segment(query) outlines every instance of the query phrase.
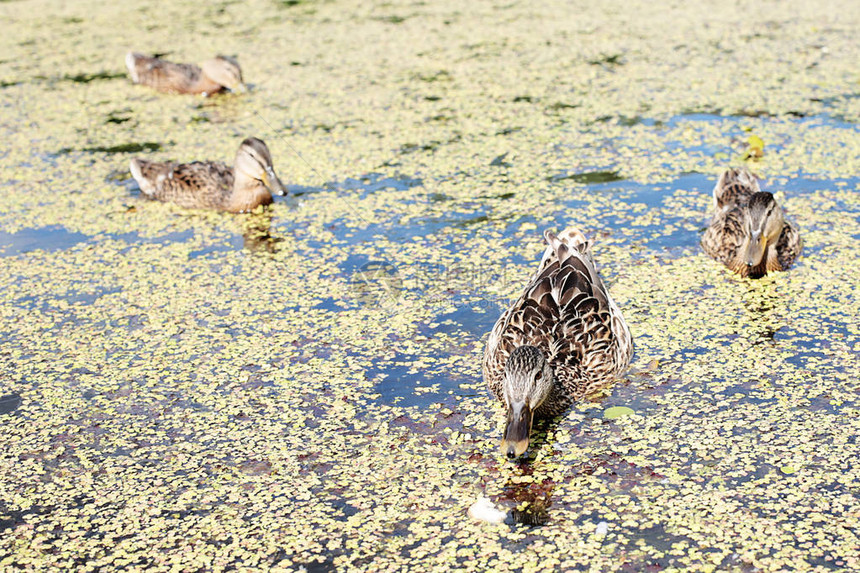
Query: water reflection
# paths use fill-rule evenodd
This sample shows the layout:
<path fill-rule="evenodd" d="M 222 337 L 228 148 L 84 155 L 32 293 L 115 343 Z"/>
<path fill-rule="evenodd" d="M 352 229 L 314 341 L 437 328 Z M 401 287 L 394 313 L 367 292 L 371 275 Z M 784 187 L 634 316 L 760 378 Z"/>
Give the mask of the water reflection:
<path fill-rule="evenodd" d="M 550 519 L 549 509 L 552 504 L 552 492 L 554 488 L 554 484 L 546 486 L 533 483 L 526 484 L 509 482 L 505 486 L 503 498 L 513 501 L 516 505 L 510 512 L 510 518 L 514 523 L 532 526 L 542 526 L 548 524 Z"/>
<path fill-rule="evenodd" d="M 785 322 L 780 313 L 779 295 L 775 292 L 776 286 L 772 283 L 759 280 L 760 281 L 746 281 L 746 289 L 742 296 L 742 305 L 748 316 L 747 324 L 749 324 L 750 336 L 753 345 L 768 344 L 774 345 L 776 333 L 785 326 Z"/>
<path fill-rule="evenodd" d="M 515 523 L 532 526 L 541 526 L 550 522 L 549 510 L 552 505 L 552 492 L 556 484 L 549 477 L 539 481 L 515 479 L 526 476 L 530 478 L 534 476 L 534 469 L 533 462 L 537 451 L 545 450 L 552 451 L 555 440 L 555 430 L 564 416 L 549 419 L 536 420 L 532 433 L 528 451 L 519 461 L 516 475 L 509 478 L 505 485 L 501 500 L 510 500 L 512 508 L 510 512 L 510 519 Z"/>
<path fill-rule="evenodd" d="M 277 252 L 279 243 L 284 242 L 283 238 L 271 235 L 272 213 L 268 208 L 260 212 L 250 213 L 241 223 L 242 231 L 242 247 L 253 252 L 258 252 L 273 253 Z"/>
<path fill-rule="evenodd" d="M 532 482 L 526 483 L 518 483 L 509 479 L 505 486 L 501 499 L 510 501 L 504 505 L 512 505 L 511 509 L 506 520 L 513 523 L 531 526 L 542 526 L 550 523 L 550 515 L 549 510 L 552 505 L 552 494 L 555 484 L 551 482 L 549 484 Z"/>

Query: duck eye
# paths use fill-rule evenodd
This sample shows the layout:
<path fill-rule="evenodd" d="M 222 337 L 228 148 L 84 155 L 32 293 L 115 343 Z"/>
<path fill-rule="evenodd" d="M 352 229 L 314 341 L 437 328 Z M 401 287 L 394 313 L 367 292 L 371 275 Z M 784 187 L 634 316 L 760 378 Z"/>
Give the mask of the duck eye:
<path fill-rule="evenodd" d="M 542 377 L 542 372 L 540 371 L 538 371 L 535 377 L 535 379 L 536 381 L 541 379 Z"/>

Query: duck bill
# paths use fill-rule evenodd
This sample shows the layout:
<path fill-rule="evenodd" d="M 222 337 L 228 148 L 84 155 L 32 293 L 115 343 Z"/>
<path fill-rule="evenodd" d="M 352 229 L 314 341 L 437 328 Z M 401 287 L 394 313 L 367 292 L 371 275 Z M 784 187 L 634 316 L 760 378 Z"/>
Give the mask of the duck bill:
<path fill-rule="evenodd" d="M 508 407 L 507 418 L 506 424 L 501 445 L 502 453 L 509 459 L 514 459 L 525 453 L 528 447 L 533 418 L 533 412 L 526 403 L 512 405 Z"/>
<path fill-rule="evenodd" d="M 238 85 L 233 88 L 231 88 L 231 91 L 235 93 L 247 93 L 249 90 L 246 84 L 242 83 L 239 83 Z"/>
<path fill-rule="evenodd" d="M 287 194 L 287 190 L 275 173 L 272 167 L 269 166 L 265 168 L 262 178 L 262 182 L 271 193 L 283 196 Z"/>
<path fill-rule="evenodd" d="M 760 235 L 754 236 L 748 241 L 745 251 L 744 249 L 744 262 L 750 267 L 758 266 L 764 256 L 766 247 L 766 242 L 764 237 Z"/>

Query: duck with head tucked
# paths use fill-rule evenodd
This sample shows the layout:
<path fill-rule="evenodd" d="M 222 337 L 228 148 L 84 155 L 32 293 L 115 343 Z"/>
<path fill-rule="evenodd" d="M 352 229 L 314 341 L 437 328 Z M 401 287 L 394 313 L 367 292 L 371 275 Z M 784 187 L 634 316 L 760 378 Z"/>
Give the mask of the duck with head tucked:
<path fill-rule="evenodd" d="M 483 359 L 483 376 L 490 390 L 507 408 L 507 419 L 502 440 L 502 452 L 509 459 L 514 459 L 527 451 L 534 417 L 545 418 L 559 415 L 574 402 L 610 384 L 627 369 L 633 353 L 633 344 L 628 326 L 597 272 L 591 253 L 591 244 L 579 230 L 569 228 L 557 236 L 548 230 L 544 235 L 547 246 L 538 269 L 531 278 L 521 296 L 499 317 L 488 338 Z"/>
<path fill-rule="evenodd" d="M 272 193 L 285 196 L 288 192 L 275 173 L 269 149 L 262 140 L 251 137 L 243 141 L 237 153 L 233 168 L 221 162 L 195 162 L 184 164 L 172 162 L 154 162 L 137 158 L 130 160 L 130 171 L 145 196 L 155 200 L 174 203 L 182 207 L 208 209 L 232 212 L 248 212 L 260 205 L 267 205 L 273 202 Z"/>
<path fill-rule="evenodd" d="M 726 170 L 719 179 L 713 191 L 715 210 L 713 218 L 701 241 L 705 252 L 742 277 L 761 278 L 769 272 L 787 270 L 793 263 L 801 251 L 802 245 L 797 227 L 785 219 L 783 211 L 770 192 L 761 192 L 757 178 L 745 167 Z"/>
<path fill-rule="evenodd" d="M 177 64 L 155 57 L 129 51 L 126 57 L 126 65 L 134 83 L 150 86 L 160 92 L 176 94 L 195 94 L 210 95 L 226 89 L 235 92 L 243 92 L 247 91 L 238 62 L 235 58 L 221 55 L 206 61 L 200 66 L 192 64 Z"/>

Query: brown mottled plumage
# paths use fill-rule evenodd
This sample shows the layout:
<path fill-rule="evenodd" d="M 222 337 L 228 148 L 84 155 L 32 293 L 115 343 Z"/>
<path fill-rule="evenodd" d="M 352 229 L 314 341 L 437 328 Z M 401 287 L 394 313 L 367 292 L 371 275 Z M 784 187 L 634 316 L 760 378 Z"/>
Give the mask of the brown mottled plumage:
<path fill-rule="evenodd" d="M 242 80 L 241 70 L 236 58 L 220 55 L 203 63 L 202 67 L 192 64 L 179 64 L 133 52 L 129 52 L 126 57 L 126 64 L 134 83 L 146 85 L 164 93 L 209 95 L 225 89 L 242 92 L 247 89 Z"/>
<path fill-rule="evenodd" d="M 742 277 L 761 278 L 769 272 L 787 270 L 793 263 L 803 248 L 797 228 L 785 219 L 781 208 L 770 192 L 762 192 L 754 175 L 746 168 L 729 169 L 722 174 L 714 189 L 715 214 L 701 241 L 706 253 Z"/>
<path fill-rule="evenodd" d="M 544 235 L 548 245 L 537 271 L 533 274 L 523 293 L 495 324 L 488 338 L 483 360 L 483 377 L 491 392 L 506 405 L 509 415 L 501 448 L 510 459 L 526 451 L 533 416 L 548 417 L 560 414 L 575 401 L 611 383 L 628 368 L 633 351 L 632 337 L 622 315 L 598 274 L 590 250 L 591 245 L 579 230 L 567 230 L 556 236 L 547 230 Z"/>
<path fill-rule="evenodd" d="M 188 208 L 198 208 L 237 212 L 249 211 L 260 205 L 266 205 L 272 203 L 272 192 L 285 196 L 286 190 L 274 171 L 271 156 L 265 142 L 256 138 L 246 138 L 239 147 L 233 167 L 217 162 L 195 162 L 186 164 L 154 162 L 136 158 L 131 160 L 130 170 L 144 195 L 151 199 L 173 203 Z"/>

